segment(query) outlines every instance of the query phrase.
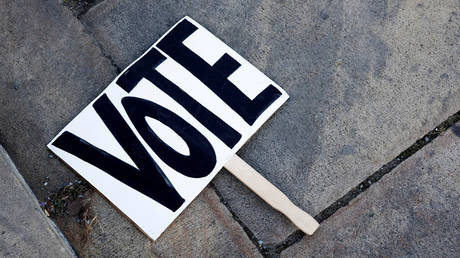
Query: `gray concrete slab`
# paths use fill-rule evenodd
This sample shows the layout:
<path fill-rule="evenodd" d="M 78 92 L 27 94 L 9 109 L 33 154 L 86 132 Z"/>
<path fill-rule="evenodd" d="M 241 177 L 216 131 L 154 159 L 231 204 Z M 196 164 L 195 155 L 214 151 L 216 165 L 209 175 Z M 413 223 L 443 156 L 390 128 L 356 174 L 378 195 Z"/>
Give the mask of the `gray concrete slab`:
<path fill-rule="evenodd" d="M 442 1 L 362 1 L 358 0 L 336 1 L 296 1 L 284 2 L 264 0 L 254 1 L 162 1 L 117 0 L 102 2 L 81 17 L 88 30 L 100 44 L 105 54 L 111 57 L 116 65 L 123 68 L 138 57 L 171 26 L 185 15 L 189 15 L 219 37 L 284 88 L 292 96 L 286 104 L 239 153 L 246 160 L 308 212 L 317 214 L 387 162 L 391 160 L 450 115 L 460 110 L 459 65 L 457 29 L 459 25 L 458 2 L 454 0 Z M 295 227 L 248 191 L 232 177 L 221 172 L 213 182 L 228 205 L 256 236 L 266 243 L 275 243 L 284 239 Z"/>
<path fill-rule="evenodd" d="M 75 174 L 49 152 L 46 145 L 60 130 L 109 84 L 116 74 L 115 70 L 84 30 L 79 22 L 66 7 L 59 4 L 55 1 L 33 0 L 23 0 L 19 1 L 0 1 L 0 87 L 0 141 L 8 152 L 29 185 L 40 200 L 46 200 L 49 192 L 65 185 L 75 178 Z"/>
<path fill-rule="evenodd" d="M 460 198 L 460 161 L 459 157 L 460 149 L 460 123 L 458 123 L 443 135 L 439 137 L 412 156 L 366 191 L 323 223 L 317 232 L 311 237 L 305 237 L 298 243 L 282 252 L 282 257 L 374 257 L 457 257 L 460 252 L 460 223 L 458 198 Z"/>
<path fill-rule="evenodd" d="M 4 149 L 0 145 L 0 191 L 3 195 L 0 199 L 0 257 L 77 257 L 67 241 L 59 231 L 51 220 L 46 217 L 33 193 L 17 170 L 13 163 Z"/>

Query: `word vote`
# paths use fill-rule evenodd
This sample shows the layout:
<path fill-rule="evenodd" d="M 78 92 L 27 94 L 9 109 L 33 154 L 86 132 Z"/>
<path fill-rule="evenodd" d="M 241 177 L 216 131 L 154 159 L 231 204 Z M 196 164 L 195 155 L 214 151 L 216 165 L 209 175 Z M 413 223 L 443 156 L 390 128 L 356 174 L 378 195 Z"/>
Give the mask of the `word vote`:
<path fill-rule="evenodd" d="M 51 144 L 104 171 L 116 179 L 158 202 L 172 211 L 176 211 L 185 201 L 171 183 L 162 170 L 150 155 L 127 123 L 104 93 L 91 105 L 110 132 L 138 168 L 134 167 L 66 130 Z M 139 134 L 160 159 L 175 170 L 190 178 L 201 178 L 209 175 L 216 165 L 216 154 L 208 139 L 198 130 L 179 115 L 152 101 L 127 95 L 121 101 L 122 105 Z M 198 28 L 185 18 L 157 43 L 157 47 L 196 77 L 242 118 L 248 125 L 252 125 L 264 111 L 281 96 L 281 92 L 273 85 L 269 85 L 252 100 L 228 80 L 229 76 L 240 67 L 240 63 L 225 53 L 214 65 L 210 65 L 182 43 Z M 176 101 L 229 148 L 233 148 L 241 138 L 241 133 L 229 125 L 156 70 L 159 65 L 167 59 L 157 48 L 152 48 L 117 79 L 116 84 L 129 94 L 143 78 L 148 80 Z M 146 117 L 152 118 L 162 123 L 171 129 L 183 139 L 189 148 L 189 155 L 181 154 L 162 140 L 147 123 Z"/>

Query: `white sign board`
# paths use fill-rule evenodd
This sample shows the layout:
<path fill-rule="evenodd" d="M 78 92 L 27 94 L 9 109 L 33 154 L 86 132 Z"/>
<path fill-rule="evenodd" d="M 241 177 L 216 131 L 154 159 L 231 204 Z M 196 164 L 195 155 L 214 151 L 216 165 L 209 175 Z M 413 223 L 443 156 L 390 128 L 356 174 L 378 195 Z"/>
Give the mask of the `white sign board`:
<path fill-rule="evenodd" d="M 288 98 L 287 94 L 276 84 L 212 34 L 192 19 L 185 17 L 172 28 L 144 54 L 126 69 L 52 140 L 48 147 L 99 191 L 151 238 L 155 240 L 204 188 L 235 153 Z"/>

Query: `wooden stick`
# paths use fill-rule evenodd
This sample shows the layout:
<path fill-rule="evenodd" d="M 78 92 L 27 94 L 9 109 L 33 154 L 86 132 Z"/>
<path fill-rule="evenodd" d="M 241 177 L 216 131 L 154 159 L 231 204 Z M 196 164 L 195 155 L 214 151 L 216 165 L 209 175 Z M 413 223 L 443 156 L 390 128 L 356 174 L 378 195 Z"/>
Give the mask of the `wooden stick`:
<path fill-rule="evenodd" d="M 319 223 L 311 216 L 292 203 L 289 198 L 242 159 L 235 154 L 224 166 L 227 170 L 242 182 L 271 206 L 285 215 L 300 229 L 308 235 L 312 235 L 315 230 L 319 227 Z"/>

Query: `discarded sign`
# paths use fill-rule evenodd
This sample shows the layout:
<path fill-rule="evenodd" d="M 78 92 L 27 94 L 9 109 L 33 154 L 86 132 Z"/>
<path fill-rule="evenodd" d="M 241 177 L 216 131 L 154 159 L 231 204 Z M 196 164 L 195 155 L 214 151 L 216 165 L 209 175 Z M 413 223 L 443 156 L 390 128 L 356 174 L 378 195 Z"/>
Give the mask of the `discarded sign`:
<path fill-rule="evenodd" d="M 48 147 L 90 183 L 150 237 L 155 240 L 202 190 L 225 164 L 260 126 L 288 99 L 288 95 L 276 84 L 203 27 L 188 17 L 184 17 L 145 53 L 125 70 L 93 101 L 62 130 L 51 142 Z"/>

